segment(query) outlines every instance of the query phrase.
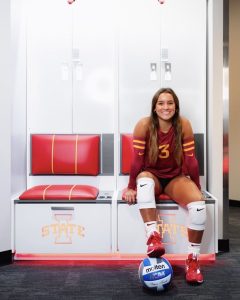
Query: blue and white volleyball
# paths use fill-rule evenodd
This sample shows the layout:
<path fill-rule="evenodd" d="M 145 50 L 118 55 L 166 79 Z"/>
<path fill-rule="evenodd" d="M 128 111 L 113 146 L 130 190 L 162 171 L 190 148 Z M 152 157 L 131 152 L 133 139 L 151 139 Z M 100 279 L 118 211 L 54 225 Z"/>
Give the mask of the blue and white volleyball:
<path fill-rule="evenodd" d="M 171 265 L 167 259 L 162 257 L 160 258 L 146 258 L 140 263 L 138 272 L 139 278 L 144 287 L 148 288 L 155 291 L 163 291 L 167 288 L 171 281 L 173 274 L 173 270 Z"/>

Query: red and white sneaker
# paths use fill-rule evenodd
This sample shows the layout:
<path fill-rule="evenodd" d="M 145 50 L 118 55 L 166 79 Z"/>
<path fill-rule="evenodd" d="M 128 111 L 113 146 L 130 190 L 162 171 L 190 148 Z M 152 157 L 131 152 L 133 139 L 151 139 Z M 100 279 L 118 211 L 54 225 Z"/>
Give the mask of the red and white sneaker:
<path fill-rule="evenodd" d="M 188 258 L 186 261 L 186 281 L 193 284 L 195 283 L 199 284 L 203 283 L 203 276 L 200 269 L 200 266 L 198 258 L 196 254 L 190 254 L 189 253 Z"/>
<path fill-rule="evenodd" d="M 159 233 L 155 231 L 150 235 L 150 236 L 147 241 L 147 247 L 148 245 L 147 251 L 147 255 L 150 257 L 160 257 L 165 254 L 165 249 L 161 242 L 161 238 Z"/>

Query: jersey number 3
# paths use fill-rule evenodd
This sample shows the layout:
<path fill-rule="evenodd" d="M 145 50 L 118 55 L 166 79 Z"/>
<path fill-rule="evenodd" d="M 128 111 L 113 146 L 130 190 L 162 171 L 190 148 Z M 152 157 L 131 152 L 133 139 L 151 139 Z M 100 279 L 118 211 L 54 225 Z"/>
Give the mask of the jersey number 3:
<path fill-rule="evenodd" d="M 159 156 L 161 158 L 168 158 L 169 156 L 169 152 L 168 147 L 169 149 L 169 144 L 165 144 L 167 145 L 163 145 L 159 146 L 160 153 Z"/>

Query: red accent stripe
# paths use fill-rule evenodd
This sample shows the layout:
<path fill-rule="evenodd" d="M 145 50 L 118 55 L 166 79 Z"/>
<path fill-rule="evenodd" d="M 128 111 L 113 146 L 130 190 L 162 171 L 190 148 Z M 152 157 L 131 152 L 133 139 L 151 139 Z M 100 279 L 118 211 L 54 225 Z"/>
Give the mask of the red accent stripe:
<path fill-rule="evenodd" d="M 91 262 L 98 261 L 104 261 L 110 264 L 115 264 L 120 262 L 129 263 L 135 262 L 138 263 L 142 261 L 146 256 L 146 254 L 125 254 L 117 253 L 97 254 L 99 253 L 93 254 L 46 254 L 38 253 L 40 254 L 22 253 L 16 253 L 14 257 L 15 260 L 62 260 L 91 261 Z M 169 260 L 172 265 L 184 265 L 188 254 L 166 254 L 162 256 Z M 214 263 L 216 259 L 215 253 L 211 253 L 207 254 L 200 254 L 199 258 L 202 264 L 207 264 Z"/>

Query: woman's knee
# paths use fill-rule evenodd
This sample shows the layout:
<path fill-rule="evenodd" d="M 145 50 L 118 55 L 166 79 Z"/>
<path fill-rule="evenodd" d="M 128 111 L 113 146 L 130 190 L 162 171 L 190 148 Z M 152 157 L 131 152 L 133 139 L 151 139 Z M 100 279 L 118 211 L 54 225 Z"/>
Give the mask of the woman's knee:
<path fill-rule="evenodd" d="M 137 177 L 137 179 L 142 178 L 146 177 L 144 178 L 150 178 L 154 179 L 154 175 L 151 173 L 147 171 L 142 171 L 144 172 L 139 173 Z"/>
<path fill-rule="evenodd" d="M 137 181 L 139 184 L 139 181 L 146 179 L 144 178 L 148 179 L 152 179 L 154 183 L 154 186 L 155 194 L 159 194 L 161 191 L 160 185 L 158 179 L 151 173 L 147 171 L 144 171 L 140 173 L 139 174 L 137 177 Z"/>
<path fill-rule="evenodd" d="M 206 217 L 207 217 L 206 212 L 206 206 L 205 201 L 196 201 L 188 204 L 187 207 L 189 214 L 189 221 L 188 228 L 192 229 L 193 230 L 202 231 L 205 229 Z"/>

